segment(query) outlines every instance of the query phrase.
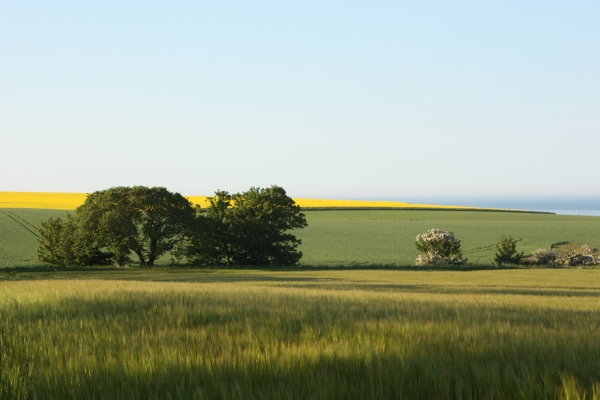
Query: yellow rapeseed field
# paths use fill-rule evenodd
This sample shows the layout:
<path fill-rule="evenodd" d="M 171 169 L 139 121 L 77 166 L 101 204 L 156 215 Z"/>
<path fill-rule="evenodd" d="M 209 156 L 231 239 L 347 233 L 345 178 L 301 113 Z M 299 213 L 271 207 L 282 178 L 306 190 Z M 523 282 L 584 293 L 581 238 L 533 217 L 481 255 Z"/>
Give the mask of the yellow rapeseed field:
<path fill-rule="evenodd" d="M 84 202 L 87 194 L 83 193 L 34 192 L 0 192 L 0 208 L 25 208 L 44 209 L 73 210 Z M 463 208 L 467 209 L 472 207 L 451 206 L 422 204 L 414 204 L 402 202 L 382 201 L 345 200 L 325 199 L 316 199 L 298 198 L 293 200 L 303 208 L 315 207 L 364 208 L 379 208 L 383 207 L 404 208 Z M 192 203 L 200 205 L 203 208 L 208 206 L 207 196 L 186 196 Z"/>
<path fill-rule="evenodd" d="M 438 208 L 442 209 L 447 208 L 463 208 L 467 209 L 472 207 L 453 206 L 424 204 L 415 204 L 403 202 L 383 201 L 346 200 L 324 199 L 318 199 L 296 198 L 295 200 L 297 204 L 304 208 L 313 207 L 336 207 L 359 208 L 379 208 L 383 207 L 404 208 Z"/>
<path fill-rule="evenodd" d="M 47 192 L 0 192 L 0 208 L 26 208 L 45 209 L 68 210 L 73 210 L 84 202 L 87 196 L 87 193 L 69 193 Z"/>

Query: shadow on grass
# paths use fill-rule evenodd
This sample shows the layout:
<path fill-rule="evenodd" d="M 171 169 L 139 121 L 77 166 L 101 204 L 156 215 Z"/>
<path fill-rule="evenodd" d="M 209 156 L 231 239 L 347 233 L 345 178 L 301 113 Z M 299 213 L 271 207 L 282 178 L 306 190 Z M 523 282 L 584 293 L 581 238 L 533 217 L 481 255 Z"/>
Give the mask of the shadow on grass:
<path fill-rule="evenodd" d="M 490 270 L 525 269 L 530 269 L 530 267 L 512 266 L 478 265 L 425 266 L 421 266 L 386 264 L 356 264 L 354 265 L 307 265 L 285 266 L 222 266 L 162 265 L 151 267 L 143 267 L 135 266 L 124 268 L 118 268 L 114 266 L 24 266 L 6 267 L 0 268 L 0 274 L 59 272 L 131 272 L 135 271 L 146 272 L 158 272 L 193 271 L 212 272 L 226 270 L 275 271 L 326 271 L 379 270 L 406 271 L 467 271 Z"/>
<path fill-rule="evenodd" d="M 324 284 L 320 281 L 313 284 L 276 284 L 275 286 L 284 288 L 297 289 L 302 288 L 307 289 L 331 291 L 360 291 L 383 292 L 408 293 L 438 294 L 459 295 L 523 295 L 549 297 L 600 297 L 600 287 L 596 288 L 592 287 L 581 288 L 575 287 L 539 287 L 541 288 L 530 287 L 482 286 L 468 286 L 424 284 L 379 284 L 352 282 L 344 283 L 339 283 L 333 282 Z"/>

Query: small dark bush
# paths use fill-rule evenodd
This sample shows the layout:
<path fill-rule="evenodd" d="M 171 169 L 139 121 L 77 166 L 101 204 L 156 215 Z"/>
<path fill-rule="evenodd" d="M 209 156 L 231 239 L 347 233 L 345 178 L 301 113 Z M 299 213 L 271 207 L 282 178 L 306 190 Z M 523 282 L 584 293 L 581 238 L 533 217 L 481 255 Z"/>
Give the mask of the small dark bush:
<path fill-rule="evenodd" d="M 496 245 L 497 251 L 495 257 L 495 263 L 498 265 L 510 265 L 519 264 L 524 255 L 524 252 L 518 253 L 516 249 L 516 245 L 518 241 L 509 236 L 502 235 L 501 242 Z"/>

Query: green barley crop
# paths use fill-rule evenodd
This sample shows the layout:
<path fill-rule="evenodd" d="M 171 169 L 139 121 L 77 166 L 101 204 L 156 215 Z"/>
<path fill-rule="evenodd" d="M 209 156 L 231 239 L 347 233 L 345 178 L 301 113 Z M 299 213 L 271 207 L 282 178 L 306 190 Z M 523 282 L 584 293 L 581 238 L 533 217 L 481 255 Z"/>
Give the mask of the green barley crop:
<path fill-rule="evenodd" d="M 80 273 L 14 274 L 0 282 L 0 397 L 8 399 L 82 398 L 113 399 L 175 399 L 436 398 L 463 399 L 600 398 L 600 270 L 533 270 L 454 272 L 366 271 L 178 271 L 158 269 L 146 272 L 140 270 Z"/>

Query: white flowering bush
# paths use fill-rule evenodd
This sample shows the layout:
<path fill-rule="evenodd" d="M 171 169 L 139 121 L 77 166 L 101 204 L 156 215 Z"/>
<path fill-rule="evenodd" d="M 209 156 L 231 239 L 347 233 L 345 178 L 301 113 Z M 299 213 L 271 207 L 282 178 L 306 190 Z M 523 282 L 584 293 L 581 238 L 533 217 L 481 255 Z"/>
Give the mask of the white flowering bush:
<path fill-rule="evenodd" d="M 418 256 L 416 260 L 416 266 L 431 266 L 454 265 L 459 265 L 463 263 L 463 260 L 454 256 L 445 258 L 440 256 L 438 252 L 433 252 L 429 253 L 426 253 Z"/>
<path fill-rule="evenodd" d="M 417 235 L 415 244 L 418 250 L 425 253 L 416 258 L 416 264 L 421 266 L 428 265 L 459 265 L 466 261 L 462 259 L 461 246 L 460 240 L 456 239 L 452 232 L 436 229 L 432 229 L 425 233 Z"/>
<path fill-rule="evenodd" d="M 557 254 L 556 249 L 552 248 L 550 249 L 539 249 L 533 252 L 532 260 L 534 264 L 539 265 L 547 265 L 552 266 L 556 264 Z"/>
<path fill-rule="evenodd" d="M 600 258 L 597 253 L 597 249 L 587 245 L 583 245 L 581 249 L 571 250 L 565 255 L 559 255 L 556 249 L 539 249 L 533 252 L 533 255 L 525 260 L 525 264 L 538 265 L 544 265 L 554 267 L 587 266 L 600 265 Z"/>
<path fill-rule="evenodd" d="M 592 247 L 588 245 L 583 245 L 581 250 L 571 250 L 568 254 L 563 256 L 557 257 L 556 262 L 558 266 L 568 267 L 569 266 L 587 266 L 600 265 L 600 259 L 597 254 L 597 249 Z"/>

